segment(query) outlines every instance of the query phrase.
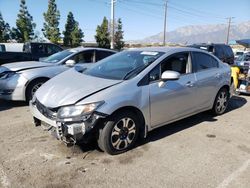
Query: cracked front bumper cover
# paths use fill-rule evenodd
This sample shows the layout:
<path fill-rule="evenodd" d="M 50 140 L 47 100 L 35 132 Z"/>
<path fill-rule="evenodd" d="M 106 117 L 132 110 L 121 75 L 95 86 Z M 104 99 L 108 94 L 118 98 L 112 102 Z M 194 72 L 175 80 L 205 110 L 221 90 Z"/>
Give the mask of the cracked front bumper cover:
<path fill-rule="evenodd" d="M 41 104 L 30 101 L 30 110 L 34 118 L 34 124 L 37 126 L 44 124 L 46 124 L 48 130 L 52 130 L 53 134 L 51 134 L 57 137 L 57 139 L 61 140 L 67 144 L 74 144 L 79 141 L 84 140 L 85 135 L 89 133 L 92 131 L 99 120 L 100 119 L 104 118 L 108 115 L 102 113 L 96 112 L 95 112 L 86 120 L 85 121 L 65 122 L 57 119 L 54 111 L 53 117 L 49 115 L 48 116 L 48 111 L 47 111 L 45 106 L 41 106 Z"/>

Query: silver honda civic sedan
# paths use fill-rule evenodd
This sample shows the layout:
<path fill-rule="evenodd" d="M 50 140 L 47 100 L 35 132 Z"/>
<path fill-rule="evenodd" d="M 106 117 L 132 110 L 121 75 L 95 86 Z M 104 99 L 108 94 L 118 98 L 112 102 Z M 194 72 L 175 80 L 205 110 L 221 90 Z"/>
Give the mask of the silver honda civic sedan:
<path fill-rule="evenodd" d="M 40 86 L 51 78 L 58 74 L 63 72 L 74 66 L 78 66 L 79 69 L 83 68 L 87 68 L 91 66 L 95 62 L 100 60 L 115 53 L 115 51 L 97 48 L 89 48 L 77 47 L 79 48 L 70 49 L 59 52 L 41 60 L 37 62 L 36 61 L 22 62 L 6 64 L 0 66 L 0 99 L 11 100 L 29 101 L 32 97 L 35 92 Z"/>
<path fill-rule="evenodd" d="M 198 113 L 203 111 L 212 110 L 216 115 L 220 115 L 225 112 L 230 95 L 230 84 L 231 80 L 230 71 L 230 67 L 222 62 L 214 56 L 204 51 L 191 48 L 144 48 L 140 49 L 133 49 L 121 52 L 102 60 L 84 72 L 79 72 L 75 67 L 53 78 L 38 89 L 29 105 L 34 118 L 34 122 L 36 126 L 43 125 L 61 140 L 68 144 L 72 144 L 86 142 L 92 139 L 96 139 L 101 150 L 111 154 L 118 154 L 127 151 L 133 147 L 139 135 L 145 137 L 149 131 L 167 124 Z"/>

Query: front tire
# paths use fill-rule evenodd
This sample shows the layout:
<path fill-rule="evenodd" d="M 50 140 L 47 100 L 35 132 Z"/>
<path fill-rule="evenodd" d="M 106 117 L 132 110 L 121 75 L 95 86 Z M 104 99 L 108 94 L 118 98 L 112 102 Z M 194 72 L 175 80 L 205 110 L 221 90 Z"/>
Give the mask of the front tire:
<path fill-rule="evenodd" d="M 124 111 L 113 114 L 108 120 L 107 120 L 103 128 L 99 130 L 99 135 L 97 140 L 99 148 L 109 154 L 114 155 L 126 152 L 134 146 L 136 141 L 138 137 L 139 130 L 139 126 L 140 122 L 135 114 L 129 111 Z"/>
<path fill-rule="evenodd" d="M 215 99 L 214 104 L 212 110 L 213 114 L 216 115 L 220 115 L 224 113 L 225 112 L 228 105 L 228 103 L 230 96 L 229 92 L 226 88 L 222 88 L 218 93 Z"/>
<path fill-rule="evenodd" d="M 32 81 L 28 86 L 26 90 L 26 100 L 28 103 L 31 99 L 32 101 L 32 99 L 34 95 L 37 90 L 38 89 L 48 80 L 46 79 L 39 79 Z"/>

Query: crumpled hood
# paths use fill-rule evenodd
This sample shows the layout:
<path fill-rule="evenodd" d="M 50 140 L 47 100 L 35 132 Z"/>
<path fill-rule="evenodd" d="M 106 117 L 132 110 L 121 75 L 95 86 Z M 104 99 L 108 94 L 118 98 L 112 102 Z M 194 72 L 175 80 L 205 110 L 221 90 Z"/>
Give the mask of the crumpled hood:
<path fill-rule="evenodd" d="M 37 99 L 45 106 L 51 108 L 56 108 L 62 106 L 74 104 L 79 101 L 95 93 L 119 83 L 123 81 L 119 80 L 112 80 L 89 76 L 78 72 L 73 68 L 53 78 L 40 87 L 35 94 Z"/>
<path fill-rule="evenodd" d="M 55 64 L 49 63 L 45 63 L 37 61 L 28 61 L 26 62 L 21 62 L 5 64 L 0 67 L 0 73 L 6 71 L 20 71 L 28 69 L 38 68 L 43 67 L 52 66 Z"/>

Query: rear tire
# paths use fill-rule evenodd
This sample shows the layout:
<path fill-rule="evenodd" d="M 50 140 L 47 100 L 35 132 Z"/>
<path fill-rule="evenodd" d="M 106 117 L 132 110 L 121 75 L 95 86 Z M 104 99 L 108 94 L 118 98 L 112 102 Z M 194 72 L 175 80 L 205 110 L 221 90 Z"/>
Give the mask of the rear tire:
<path fill-rule="evenodd" d="M 104 124 L 103 128 L 99 130 L 99 135 L 97 140 L 99 148 L 105 152 L 111 155 L 115 155 L 118 154 L 123 153 L 134 147 L 136 141 L 138 137 L 140 121 L 139 120 L 135 114 L 129 111 L 122 111 L 117 113 L 116 113 L 109 118 Z"/>
<path fill-rule="evenodd" d="M 222 115 L 226 110 L 228 105 L 229 97 L 230 99 L 230 94 L 228 90 L 229 89 L 223 88 L 221 88 L 216 96 L 212 110 L 212 113 L 215 115 Z"/>
<path fill-rule="evenodd" d="M 38 88 L 42 86 L 47 80 L 48 79 L 38 79 L 33 81 L 28 85 L 28 86 L 26 90 L 26 102 L 30 102 L 28 101 L 32 100 L 33 97 Z"/>

